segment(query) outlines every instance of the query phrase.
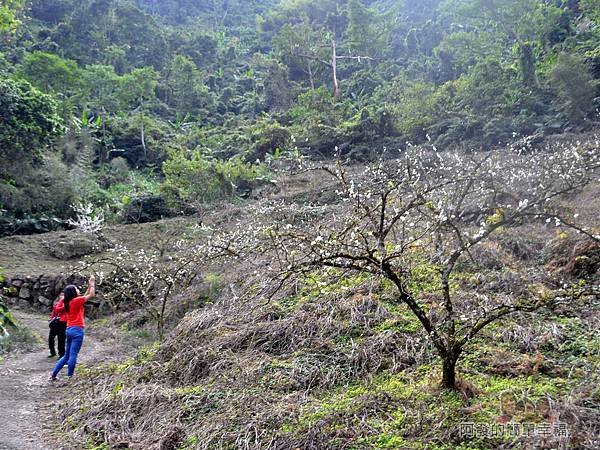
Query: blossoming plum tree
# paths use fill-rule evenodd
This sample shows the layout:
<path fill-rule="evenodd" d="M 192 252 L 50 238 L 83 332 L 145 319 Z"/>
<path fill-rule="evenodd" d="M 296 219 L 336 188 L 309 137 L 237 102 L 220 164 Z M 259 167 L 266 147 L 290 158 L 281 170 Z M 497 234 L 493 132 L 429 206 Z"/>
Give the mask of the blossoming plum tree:
<path fill-rule="evenodd" d="M 160 340 L 164 339 L 167 305 L 172 296 L 188 288 L 200 273 L 199 264 L 202 253 L 183 239 L 176 239 L 175 233 L 166 233 L 163 239 L 158 238 L 150 250 L 139 249 L 135 251 L 123 245 L 117 245 L 110 249 L 106 255 L 85 262 L 77 269 L 80 273 L 91 267 L 98 272 L 101 283 L 104 284 L 103 296 L 114 305 L 127 304 L 141 308 L 148 314 L 156 326 L 157 335 Z"/>
<path fill-rule="evenodd" d="M 340 214 L 332 214 L 328 221 L 317 226 L 309 221 L 293 224 L 280 221 L 268 227 L 267 232 L 273 257 L 271 264 L 281 282 L 311 270 L 328 268 L 366 273 L 390 279 L 394 287 L 396 303 L 406 305 L 419 321 L 442 361 L 442 387 L 456 389 L 456 365 L 463 351 L 486 326 L 517 311 L 530 312 L 583 298 L 598 292 L 597 286 L 541 286 L 533 282 L 522 287 L 519 292 L 484 292 L 466 297 L 453 282 L 460 260 L 478 258 L 474 250 L 500 230 L 509 230 L 527 221 L 552 219 L 558 226 L 563 224 L 559 211 L 561 198 L 583 188 L 596 178 L 600 159 L 597 145 L 585 149 L 566 146 L 554 150 L 534 151 L 530 149 L 470 154 L 412 148 L 393 159 L 382 160 L 353 175 L 344 165 L 323 168 L 339 183 L 338 193 L 346 207 Z M 429 267 L 427 284 L 434 285 L 435 295 L 423 295 L 421 269 L 424 263 Z M 573 219 L 566 224 L 598 243 L 600 237 Z"/>

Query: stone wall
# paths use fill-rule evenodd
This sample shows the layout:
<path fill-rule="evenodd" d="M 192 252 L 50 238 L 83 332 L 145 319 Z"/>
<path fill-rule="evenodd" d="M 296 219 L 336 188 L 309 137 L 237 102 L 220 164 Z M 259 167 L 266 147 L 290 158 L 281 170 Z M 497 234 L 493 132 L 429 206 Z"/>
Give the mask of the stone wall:
<path fill-rule="evenodd" d="M 54 300 L 65 287 L 70 284 L 74 284 L 81 287 L 87 285 L 87 280 L 83 277 L 75 275 L 68 276 L 60 275 L 42 275 L 38 277 L 22 276 L 16 276 L 5 279 L 1 286 L 1 295 L 6 304 L 10 307 L 16 307 L 20 309 L 50 312 Z"/>

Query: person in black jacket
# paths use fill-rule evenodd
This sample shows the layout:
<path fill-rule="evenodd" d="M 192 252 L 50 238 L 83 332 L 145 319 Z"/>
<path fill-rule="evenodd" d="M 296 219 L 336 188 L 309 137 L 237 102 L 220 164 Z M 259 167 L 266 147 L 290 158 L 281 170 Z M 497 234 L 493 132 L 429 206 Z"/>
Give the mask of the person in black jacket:
<path fill-rule="evenodd" d="M 62 292 L 57 299 L 50 316 L 49 327 L 50 328 L 48 341 L 50 352 L 49 358 L 56 356 L 55 345 L 55 339 L 58 338 L 58 351 L 59 357 L 63 357 L 65 352 L 66 331 L 67 325 L 67 313 L 64 306 L 64 295 Z"/>

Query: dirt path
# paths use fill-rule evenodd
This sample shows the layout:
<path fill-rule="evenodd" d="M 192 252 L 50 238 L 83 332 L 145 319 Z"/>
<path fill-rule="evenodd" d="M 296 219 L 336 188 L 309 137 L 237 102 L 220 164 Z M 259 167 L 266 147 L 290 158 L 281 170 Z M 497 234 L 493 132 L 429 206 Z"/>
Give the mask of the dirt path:
<path fill-rule="evenodd" d="M 55 411 L 52 407 L 66 390 L 64 383 L 50 383 L 47 378 L 55 363 L 57 358 L 48 358 L 49 351 L 46 347 L 48 329 L 46 316 L 13 311 L 14 316 L 25 326 L 40 337 L 41 342 L 35 351 L 10 356 L 0 364 L 0 450 L 57 450 L 60 446 L 49 441 L 52 430 L 56 429 Z M 93 366 L 111 359 L 114 343 L 97 339 L 93 330 L 88 329 L 78 361 L 78 365 Z M 66 366 L 61 373 L 66 379 Z"/>

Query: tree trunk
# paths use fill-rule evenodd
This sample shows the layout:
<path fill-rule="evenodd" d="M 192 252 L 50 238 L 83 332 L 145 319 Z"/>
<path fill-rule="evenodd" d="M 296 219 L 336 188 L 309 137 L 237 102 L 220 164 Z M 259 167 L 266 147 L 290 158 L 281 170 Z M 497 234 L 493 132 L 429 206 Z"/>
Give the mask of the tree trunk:
<path fill-rule="evenodd" d="M 140 103 L 141 128 L 141 142 L 144 153 L 144 163 L 146 166 L 147 162 L 147 149 L 145 140 L 144 119 L 144 115 L 143 100 L 141 100 Z"/>
<path fill-rule="evenodd" d="M 332 58 L 331 63 L 333 83 L 333 93 L 332 93 L 334 101 L 338 99 L 341 95 L 338 82 L 337 75 L 337 55 L 336 44 L 335 40 L 332 40 Z"/>
<path fill-rule="evenodd" d="M 311 89 L 312 90 L 314 91 L 315 89 L 314 77 L 312 71 L 310 59 L 307 63 L 308 72 Z"/>
<path fill-rule="evenodd" d="M 451 352 L 442 357 L 442 387 L 445 389 L 456 390 L 456 366 L 458 358 L 461 353 Z"/>
<path fill-rule="evenodd" d="M 535 57 L 533 53 L 533 49 L 529 43 L 522 43 L 519 45 L 520 59 L 520 63 L 523 80 L 523 82 L 526 86 L 530 88 L 534 88 L 538 87 L 538 83 L 535 71 Z"/>
<path fill-rule="evenodd" d="M 163 318 L 161 317 L 157 319 L 157 331 L 160 343 L 161 341 L 162 343 L 164 336 L 164 325 Z"/>

